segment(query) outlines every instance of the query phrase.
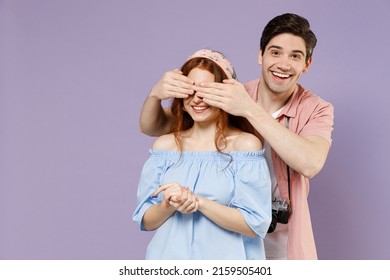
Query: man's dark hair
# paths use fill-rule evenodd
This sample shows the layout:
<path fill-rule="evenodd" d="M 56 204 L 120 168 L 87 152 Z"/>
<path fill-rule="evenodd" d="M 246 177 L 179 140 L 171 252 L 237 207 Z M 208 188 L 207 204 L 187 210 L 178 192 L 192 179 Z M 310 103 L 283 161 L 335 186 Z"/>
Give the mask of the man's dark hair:
<path fill-rule="evenodd" d="M 305 41 L 306 47 L 306 62 L 310 59 L 317 42 L 317 38 L 311 29 L 308 20 L 298 15 L 289 13 L 286 13 L 281 15 L 277 16 L 268 22 L 263 31 L 260 41 L 260 46 L 263 55 L 267 45 L 271 40 L 271 39 L 280 34 L 287 33 L 301 37 Z"/>

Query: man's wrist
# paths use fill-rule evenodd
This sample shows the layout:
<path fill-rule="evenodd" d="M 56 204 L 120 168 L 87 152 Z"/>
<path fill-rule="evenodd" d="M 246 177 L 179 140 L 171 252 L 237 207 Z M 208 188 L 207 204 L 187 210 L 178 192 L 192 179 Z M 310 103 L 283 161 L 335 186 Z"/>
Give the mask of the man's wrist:
<path fill-rule="evenodd" d="M 152 89 L 149 94 L 148 97 L 148 99 L 151 99 L 157 101 L 161 101 L 161 100 L 158 96 L 153 89 Z"/>
<path fill-rule="evenodd" d="M 252 103 L 245 112 L 243 116 L 244 117 L 249 121 L 251 122 L 252 121 L 258 120 L 261 116 L 262 111 L 265 111 L 256 103 Z"/>

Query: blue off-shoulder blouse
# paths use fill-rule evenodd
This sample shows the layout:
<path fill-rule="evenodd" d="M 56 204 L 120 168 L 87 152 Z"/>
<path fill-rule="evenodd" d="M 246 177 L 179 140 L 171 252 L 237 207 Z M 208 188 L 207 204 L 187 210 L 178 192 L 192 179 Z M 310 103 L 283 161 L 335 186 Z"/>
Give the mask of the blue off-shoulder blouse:
<path fill-rule="evenodd" d="M 149 207 L 162 201 L 162 193 L 155 197 L 149 197 L 160 185 L 175 182 L 187 187 L 196 194 L 224 205 L 236 208 L 241 212 L 247 223 L 258 236 L 252 238 L 222 228 L 210 220 L 198 211 L 192 214 L 183 214 L 177 211 L 157 229 L 146 251 L 146 259 L 219 259 L 265 259 L 265 253 L 263 241 L 268 229 L 271 219 L 271 185 L 269 173 L 263 150 L 256 152 L 248 152 L 232 151 L 225 154 L 217 152 L 182 152 L 159 150 L 150 150 L 151 155 L 144 165 L 140 178 L 137 194 L 137 206 L 133 214 L 133 220 L 139 224 L 141 230 L 145 230 L 142 221 L 143 216 Z"/>

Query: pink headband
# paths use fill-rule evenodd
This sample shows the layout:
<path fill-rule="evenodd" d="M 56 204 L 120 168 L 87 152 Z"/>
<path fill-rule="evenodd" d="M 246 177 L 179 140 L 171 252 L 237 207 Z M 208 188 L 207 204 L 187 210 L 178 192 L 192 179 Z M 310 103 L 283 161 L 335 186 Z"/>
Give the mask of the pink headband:
<path fill-rule="evenodd" d="M 211 60 L 221 67 L 224 72 L 225 72 L 229 79 L 236 79 L 236 74 L 232 65 L 226 57 L 222 54 L 220 52 L 208 49 L 202 49 L 197 51 L 188 58 L 187 61 L 193 58 L 198 57 L 203 57 Z"/>

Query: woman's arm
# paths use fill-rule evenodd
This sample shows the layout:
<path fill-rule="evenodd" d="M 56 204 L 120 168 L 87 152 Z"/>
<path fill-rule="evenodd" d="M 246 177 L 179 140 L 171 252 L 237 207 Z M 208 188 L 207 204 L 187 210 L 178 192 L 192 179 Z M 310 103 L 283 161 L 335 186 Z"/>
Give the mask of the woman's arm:
<path fill-rule="evenodd" d="M 243 215 L 238 209 L 220 204 L 216 202 L 202 197 L 198 197 L 199 207 L 198 205 L 198 210 L 207 217 L 215 223 L 224 228 L 228 230 L 241 233 L 250 237 L 255 237 L 256 233 L 250 228 L 245 219 Z M 255 152 L 261 150 L 262 145 L 259 139 L 255 136 L 251 134 L 242 132 L 234 138 L 232 145 L 233 150 L 241 151 L 246 152 Z"/>
<path fill-rule="evenodd" d="M 240 233 L 250 237 L 255 237 L 256 233 L 249 227 L 240 211 L 238 209 L 222 205 L 214 201 L 198 196 L 198 210 L 204 215 L 218 225 L 228 230 Z"/>
<path fill-rule="evenodd" d="M 151 231 L 156 229 L 160 227 L 176 210 L 175 208 L 170 206 L 166 204 L 165 200 L 163 200 L 160 204 L 156 204 L 149 207 L 148 209 L 145 213 L 142 221 L 144 226 L 146 230 Z"/>
<path fill-rule="evenodd" d="M 235 178 L 236 190 L 231 206 L 226 206 L 219 203 L 202 197 L 198 197 L 198 210 L 204 215 L 218 225 L 228 230 L 240 233 L 250 237 L 254 237 L 262 231 L 258 229 L 263 226 L 268 228 L 271 210 L 271 188 L 269 175 L 265 160 L 258 159 L 240 163 Z M 251 134 L 242 132 L 233 140 L 233 149 L 237 151 L 248 152 L 259 152 L 262 148 L 262 144 L 258 138 Z"/>

